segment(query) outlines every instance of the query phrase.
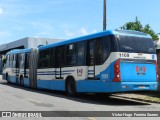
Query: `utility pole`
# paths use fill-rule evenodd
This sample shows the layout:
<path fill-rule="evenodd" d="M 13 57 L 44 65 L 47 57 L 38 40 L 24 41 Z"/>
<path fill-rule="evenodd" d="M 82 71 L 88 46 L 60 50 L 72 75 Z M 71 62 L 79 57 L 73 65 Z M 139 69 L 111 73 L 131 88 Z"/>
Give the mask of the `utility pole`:
<path fill-rule="evenodd" d="M 106 15 L 106 0 L 104 0 L 103 15 L 103 31 L 105 31 L 107 26 Z"/>

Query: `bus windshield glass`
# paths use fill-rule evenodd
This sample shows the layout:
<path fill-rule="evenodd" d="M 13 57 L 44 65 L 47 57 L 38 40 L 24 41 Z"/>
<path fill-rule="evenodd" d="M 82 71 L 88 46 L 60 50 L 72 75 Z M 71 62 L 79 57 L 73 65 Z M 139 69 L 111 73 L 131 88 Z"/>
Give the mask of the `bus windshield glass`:
<path fill-rule="evenodd" d="M 153 40 L 150 38 L 141 37 L 127 36 L 117 36 L 118 46 L 118 50 L 119 52 L 123 52 L 138 53 L 142 53 L 151 54 L 155 54 L 155 48 Z"/>

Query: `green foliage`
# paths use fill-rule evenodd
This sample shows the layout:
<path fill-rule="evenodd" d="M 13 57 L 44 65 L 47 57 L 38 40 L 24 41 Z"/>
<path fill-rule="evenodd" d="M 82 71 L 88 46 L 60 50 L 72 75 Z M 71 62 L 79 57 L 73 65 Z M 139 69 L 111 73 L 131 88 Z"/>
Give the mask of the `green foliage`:
<path fill-rule="evenodd" d="M 137 16 L 134 22 L 128 22 L 124 25 L 121 27 L 120 28 L 124 30 L 133 30 L 143 32 L 147 34 L 150 34 L 153 40 L 156 40 L 154 41 L 158 40 L 158 36 L 153 30 L 150 26 L 149 24 L 148 24 L 143 27 L 143 26 L 139 20 L 138 21 L 138 17 Z"/>
<path fill-rule="evenodd" d="M 145 25 L 145 26 L 142 31 L 143 32 L 151 35 L 153 40 L 158 40 L 159 39 L 157 34 L 155 34 L 155 33 L 151 28 L 149 24 Z"/>
<path fill-rule="evenodd" d="M 2 60 L 5 65 L 6 62 L 6 58 L 2 58 L 4 59 Z"/>
<path fill-rule="evenodd" d="M 6 62 L 6 58 L 3 58 L 2 62 L 3 60 L 3 68 L 5 66 Z"/>

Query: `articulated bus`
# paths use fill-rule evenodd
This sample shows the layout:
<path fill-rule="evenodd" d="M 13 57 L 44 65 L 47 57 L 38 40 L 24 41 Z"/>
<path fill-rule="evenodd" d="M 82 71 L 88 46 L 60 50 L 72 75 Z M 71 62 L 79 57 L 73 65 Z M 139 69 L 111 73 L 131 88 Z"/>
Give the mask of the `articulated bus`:
<path fill-rule="evenodd" d="M 158 77 L 157 58 L 153 41 L 150 36 L 144 33 L 134 31 L 122 30 L 109 30 L 102 32 L 93 34 L 81 37 L 59 42 L 47 45 L 34 49 L 28 49 L 12 50 L 6 54 L 6 60 L 7 58 L 6 66 L 3 72 L 3 79 L 10 83 L 14 83 L 33 88 L 66 91 L 67 95 L 73 96 L 77 93 L 113 93 L 131 91 L 156 91 L 158 86 Z"/>

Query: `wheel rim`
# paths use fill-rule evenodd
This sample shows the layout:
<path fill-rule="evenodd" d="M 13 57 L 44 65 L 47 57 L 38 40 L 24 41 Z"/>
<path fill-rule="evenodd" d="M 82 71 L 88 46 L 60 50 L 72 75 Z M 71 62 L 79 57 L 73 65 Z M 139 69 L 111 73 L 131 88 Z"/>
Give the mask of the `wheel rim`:
<path fill-rule="evenodd" d="M 69 94 L 71 94 L 72 95 L 74 90 L 74 86 L 73 83 L 70 83 L 68 89 Z"/>

